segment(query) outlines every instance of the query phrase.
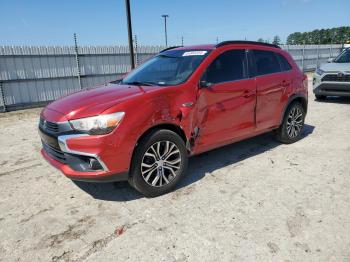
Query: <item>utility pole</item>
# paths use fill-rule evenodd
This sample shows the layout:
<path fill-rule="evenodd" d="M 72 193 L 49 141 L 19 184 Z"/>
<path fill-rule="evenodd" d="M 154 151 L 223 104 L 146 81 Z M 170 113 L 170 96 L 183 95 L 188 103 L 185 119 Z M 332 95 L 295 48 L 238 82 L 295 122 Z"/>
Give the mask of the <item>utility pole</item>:
<path fill-rule="evenodd" d="M 184 37 L 182 35 L 181 40 L 181 45 L 184 46 Z"/>
<path fill-rule="evenodd" d="M 168 46 L 167 35 L 167 17 L 168 19 L 169 15 L 162 15 L 163 19 L 164 17 L 164 22 L 165 36 L 165 42 L 166 46 Z"/>
<path fill-rule="evenodd" d="M 135 67 L 135 62 L 133 46 L 132 33 L 131 15 L 130 8 L 130 0 L 125 0 L 126 13 L 127 19 L 128 35 L 129 51 L 130 55 L 130 59 L 131 69 L 134 69 Z"/>

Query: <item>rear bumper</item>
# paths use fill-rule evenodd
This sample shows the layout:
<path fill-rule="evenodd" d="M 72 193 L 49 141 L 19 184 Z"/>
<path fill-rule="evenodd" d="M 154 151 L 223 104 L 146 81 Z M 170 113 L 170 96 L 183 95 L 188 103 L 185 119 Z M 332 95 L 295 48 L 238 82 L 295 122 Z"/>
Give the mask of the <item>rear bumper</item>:
<path fill-rule="evenodd" d="M 42 148 L 41 153 L 42 155 L 47 162 L 59 170 L 67 177 L 71 179 L 76 181 L 97 182 L 109 182 L 124 181 L 128 180 L 128 172 L 124 172 L 116 173 L 109 171 L 101 171 L 87 172 L 77 171 L 73 169 L 68 165 L 60 162 L 55 159 L 51 156 L 43 149 Z"/>

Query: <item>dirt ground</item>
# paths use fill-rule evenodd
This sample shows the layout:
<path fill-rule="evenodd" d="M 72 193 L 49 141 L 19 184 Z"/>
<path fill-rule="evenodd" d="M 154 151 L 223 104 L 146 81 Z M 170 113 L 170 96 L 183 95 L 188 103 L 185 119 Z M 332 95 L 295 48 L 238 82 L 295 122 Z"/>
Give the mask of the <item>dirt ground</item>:
<path fill-rule="evenodd" d="M 316 102 L 310 92 L 309 110 L 302 140 L 292 145 L 283 145 L 276 142 L 270 133 L 225 147 L 191 158 L 187 177 L 175 192 L 153 199 L 144 198 L 129 187 L 127 183 L 103 184 L 75 183 L 65 177 L 41 158 L 39 151 L 41 146 L 37 131 L 37 123 L 40 110 L 36 109 L 0 114 L 0 261 L 220 261 L 350 261 L 350 99 L 332 98 L 325 102 Z"/>

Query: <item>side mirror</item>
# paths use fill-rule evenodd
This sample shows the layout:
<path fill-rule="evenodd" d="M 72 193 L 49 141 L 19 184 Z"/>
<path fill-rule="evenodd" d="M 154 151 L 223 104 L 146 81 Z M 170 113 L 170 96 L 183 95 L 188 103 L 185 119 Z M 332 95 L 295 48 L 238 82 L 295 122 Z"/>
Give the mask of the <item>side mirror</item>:
<path fill-rule="evenodd" d="M 199 87 L 202 88 L 208 88 L 212 86 L 212 83 L 208 82 L 204 80 L 201 80 L 199 84 Z"/>
<path fill-rule="evenodd" d="M 328 58 L 327 63 L 331 63 L 335 60 L 333 58 Z"/>

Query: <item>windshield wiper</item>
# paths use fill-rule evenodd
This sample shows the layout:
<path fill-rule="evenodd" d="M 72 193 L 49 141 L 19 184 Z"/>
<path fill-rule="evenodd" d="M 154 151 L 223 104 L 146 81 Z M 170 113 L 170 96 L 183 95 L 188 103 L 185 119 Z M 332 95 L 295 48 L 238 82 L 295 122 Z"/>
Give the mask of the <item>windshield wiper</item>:
<path fill-rule="evenodd" d="M 131 85 L 135 85 L 139 86 L 142 85 L 146 86 L 150 86 L 154 85 L 153 83 L 140 81 L 134 81 L 130 82 L 122 82 L 122 84 Z"/>

